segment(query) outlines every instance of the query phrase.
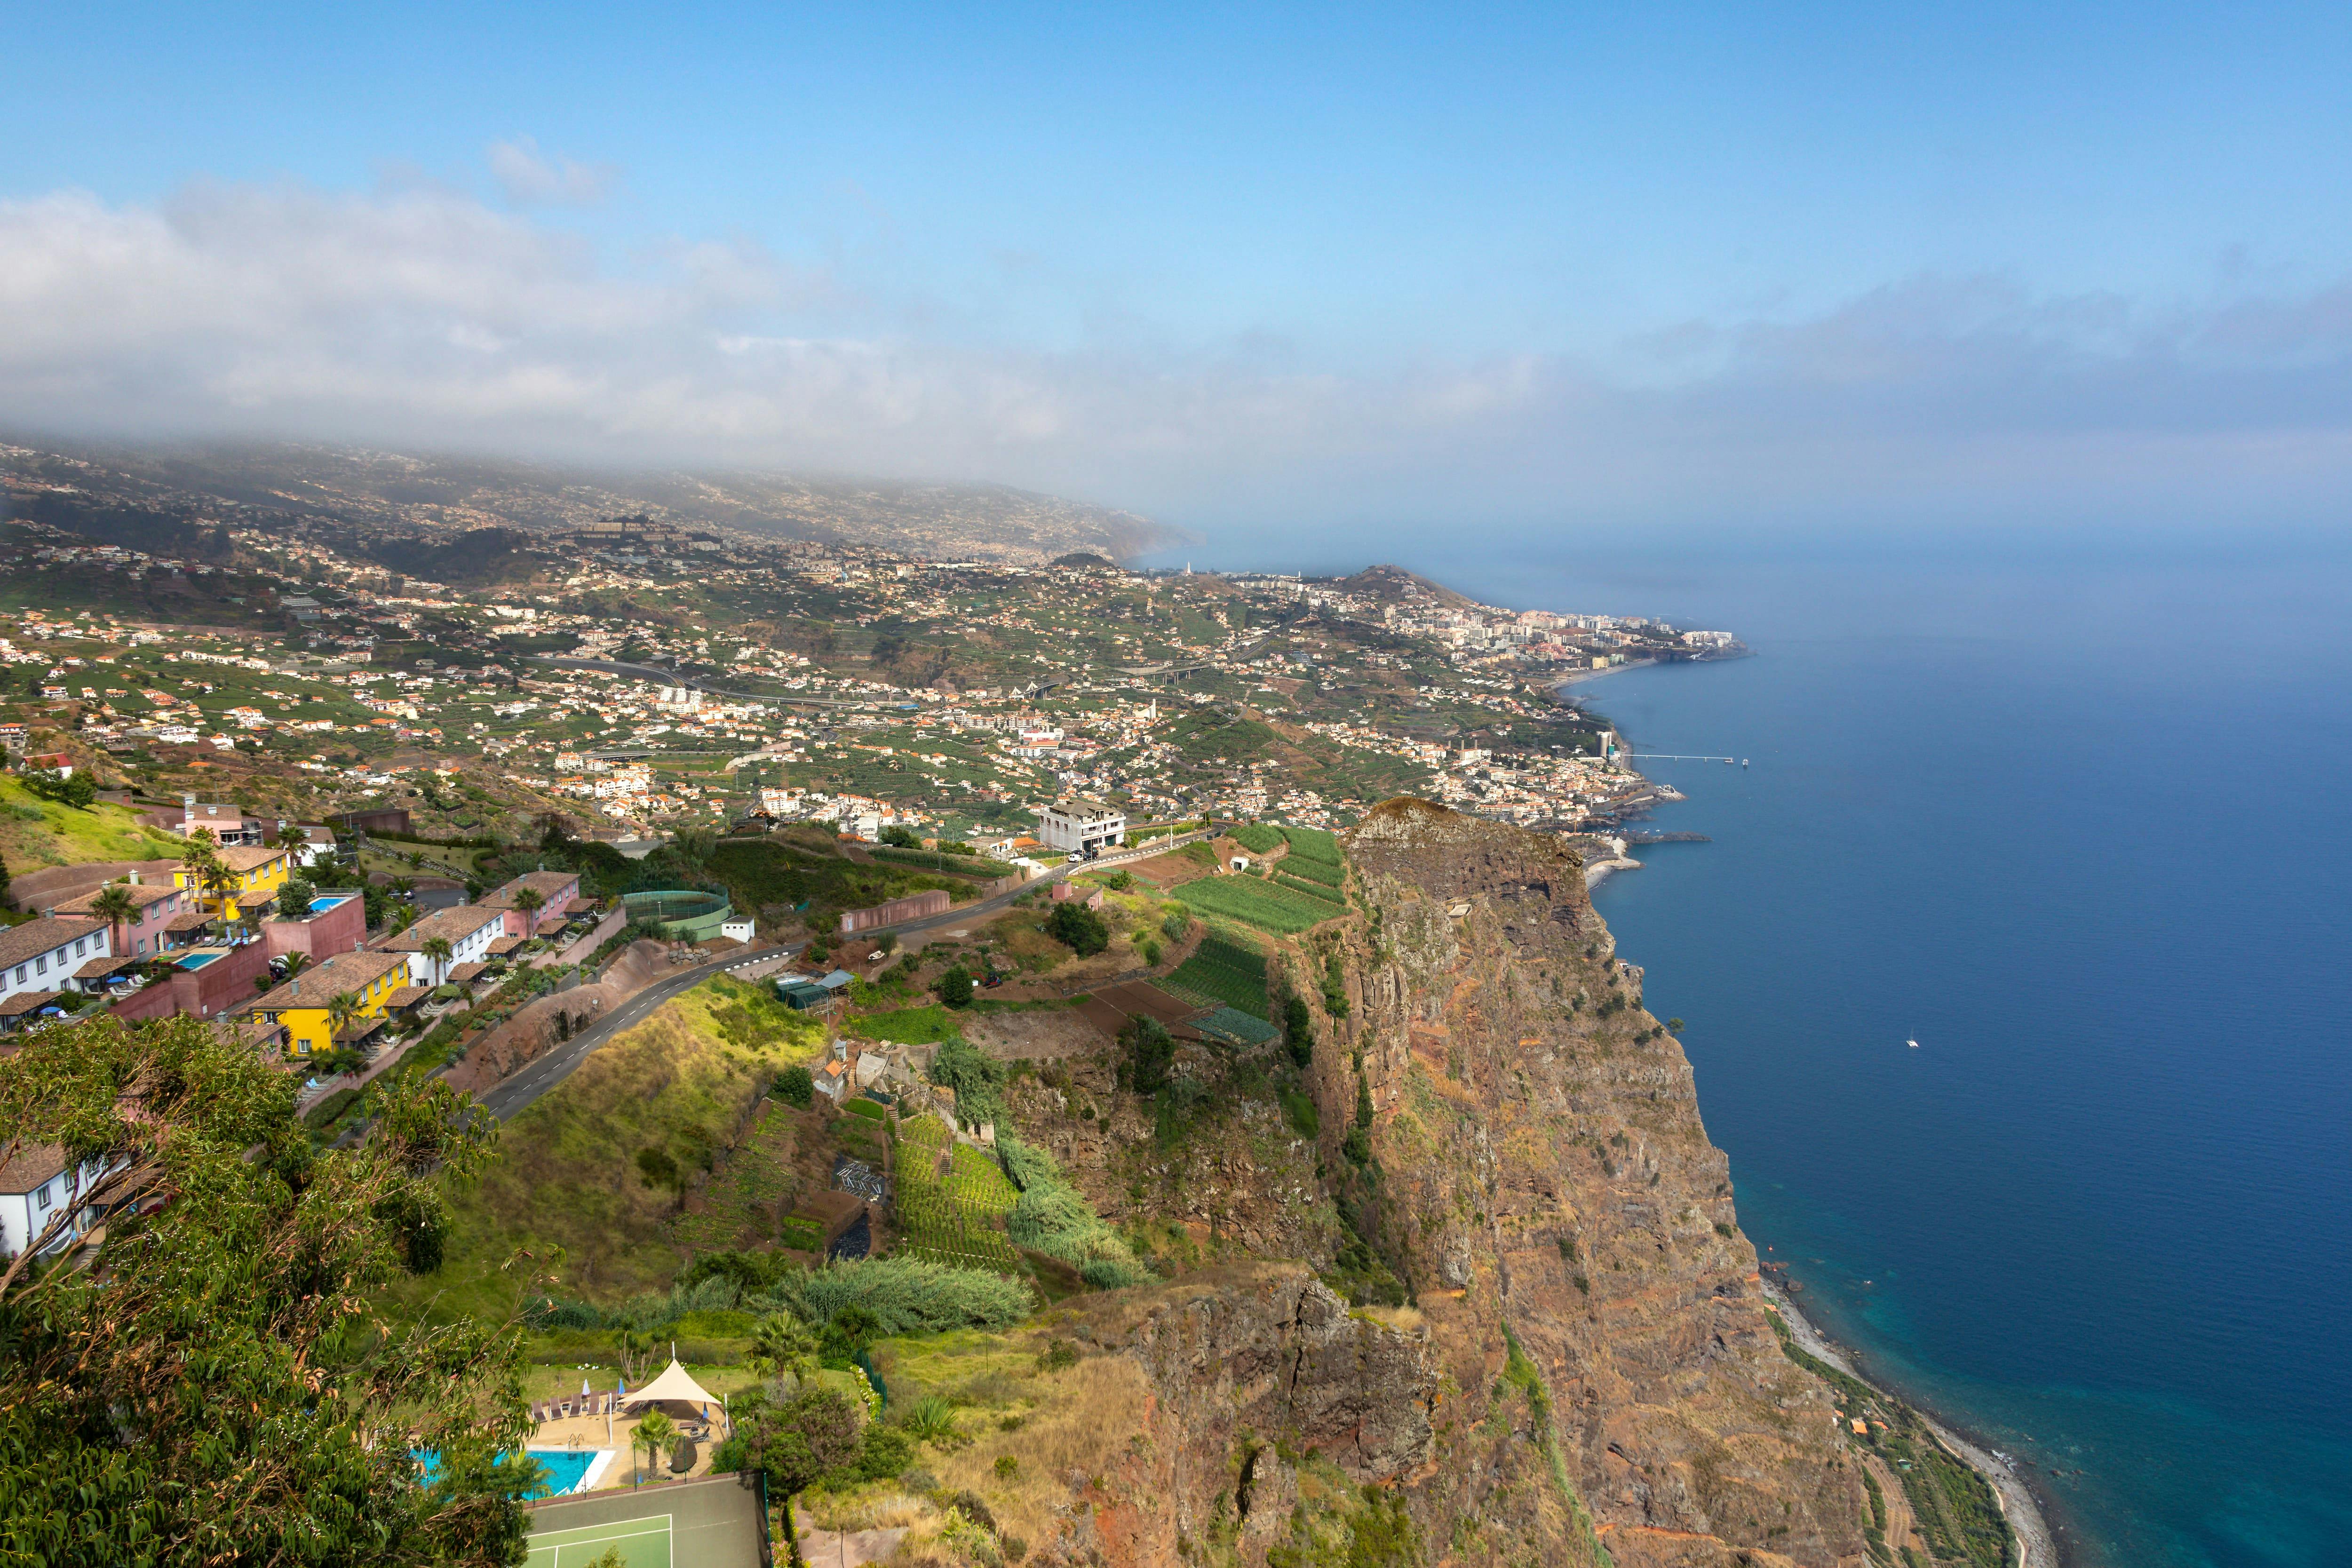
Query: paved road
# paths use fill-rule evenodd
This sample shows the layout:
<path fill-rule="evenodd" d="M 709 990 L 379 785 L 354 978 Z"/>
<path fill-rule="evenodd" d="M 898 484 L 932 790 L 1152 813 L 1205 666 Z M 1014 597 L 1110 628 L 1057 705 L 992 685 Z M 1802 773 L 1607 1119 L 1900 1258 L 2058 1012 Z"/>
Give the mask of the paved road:
<path fill-rule="evenodd" d="M 679 969 L 623 1002 L 609 1014 L 552 1051 L 477 1098 L 499 1121 L 507 1121 L 569 1076 L 587 1056 L 616 1035 L 643 1020 L 669 999 L 717 974 L 742 973 L 754 975 L 782 965 L 799 949 L 772 948 Z"/>
<path fill-rule="evenodd" d="M 763 973 L 780 966 L 801 950 L 796 947 L 768 949 L 684 968 L 656 982 L 557 1049 L 478 1096 L 478 1100 L 500 1122 L 509 1119 L 568 1077 L 590 1053 L 649 1016 L 668 1000 L 715 974 L 739 973 Z M 1141 858 L 1209 835 L 1203 831 L 1152 842 L 1141 848 L 1074 866 L 1066 863 L 1019 887 L 940 914 L 857 934 L 877 937 L 886 930 L 903 936 L 962 926 L 999 911 L 1029 892 L 1076 872 Z"/>

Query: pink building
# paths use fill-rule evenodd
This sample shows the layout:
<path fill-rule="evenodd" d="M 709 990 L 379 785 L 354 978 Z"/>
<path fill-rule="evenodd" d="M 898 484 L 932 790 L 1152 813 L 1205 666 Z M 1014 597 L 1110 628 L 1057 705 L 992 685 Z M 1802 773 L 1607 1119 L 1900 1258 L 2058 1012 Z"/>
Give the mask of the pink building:
<path fill-rule="evenodd" d="M 174 973 L 121 998 L 113 1005 L 113 1016 L 127 1022 L 163 1018 L 184 1014 L 209 1019 L 252 1003 L 259 992 L 253 981 L 268 973 L 268 948 L 265 942 L 255 941 L 234 946 L 214 945 L 194 948 L 171 954 Z"/>
<path fill-rule="evenodd" d="M 574 872 L 544 870 L 518 876 L 480 900 L 481 907 L 504 912 L 506 935 L 525 938 L 560 929 L 570 915 L 586 908 L 580 896 L 580 877 Z M 537 914 L 535 931 L 530 915 L 515 903 L 516 895 L 527 887 L 538 892 L 541 900 Z"/>
<path fill-rule="evenodd" d="M 357 893 L 327 895 L 313 900 L 309 914 L 300 919 L 276 918 L 262 923 L 261 929 L 269 958 L 299 953 L 315 962 L 333 953 L 358 951 L 364 943 L 366 932 L 364 899 Z"/>

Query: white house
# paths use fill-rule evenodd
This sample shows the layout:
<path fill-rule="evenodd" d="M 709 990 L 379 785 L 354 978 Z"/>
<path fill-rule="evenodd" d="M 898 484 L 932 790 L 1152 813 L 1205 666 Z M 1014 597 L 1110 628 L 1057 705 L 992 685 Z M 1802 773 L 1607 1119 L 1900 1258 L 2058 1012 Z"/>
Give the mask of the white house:
<path fill-rule="evenodd" d="M 0 1258 L 16 1258 L 61 1214 L 70 1212 L 71 1218 L 46 1250 L 51 1253 L 63 1248 L 86 1233 L 98 1218 L 78 1201 L 110 1168 L 106 1159 L 93 1159 L 69 1170 L 59 1145 L 27 1143 L 19 1146 L 13 1156 L 0 1163 Z"/>
<path fill-rule="evenodd" d="M 1124 814 L 1099 801 L 1081 796 L 1065 796 L 1049 805 L 1040 813 L 1038 837 L 1046 846 L 1065 853 L 1093 853 L 1122 843 L 1127 824 Z"/>
<path fill-rule="evenodd" d="M 465 905 L 438 910 L 416 921 L 408 930 L 380 943 L 378 951 L 405 954 L 411 984 L 438 985 L 460 964 L 488 962 L 492 943 L 505 934 L 506 910 L 486 905 Z M 424 942 L 436 936 L 447 941 L 452 951 L 445 964 L 437 963 L 422 952 Z"/>
<path fill-rule="evenodd" d="M 45 917 L 0 931 L 0 1001 L 26 991 L 58 991 L 67 989 L 75 972 L 90 957 L 110 957 L 110 934 L 104 922 L 86 918 Z"/>

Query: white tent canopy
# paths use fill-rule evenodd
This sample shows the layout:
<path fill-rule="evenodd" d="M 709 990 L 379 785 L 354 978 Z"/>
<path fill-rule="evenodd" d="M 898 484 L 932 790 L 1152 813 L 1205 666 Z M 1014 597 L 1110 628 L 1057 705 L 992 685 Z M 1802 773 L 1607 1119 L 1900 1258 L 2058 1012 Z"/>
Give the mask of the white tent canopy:
<path fill-rule="evenodd" d="M 686 1403 L 709 1407 L 717 1406 L 721 1403 L 698 1385 L 674 1358 L 666 1370 L 651 1383 L 627 1395 L 622 1402 L 623 1410 L 633 1410 L 646 1405 L 673 1402 Z"/>

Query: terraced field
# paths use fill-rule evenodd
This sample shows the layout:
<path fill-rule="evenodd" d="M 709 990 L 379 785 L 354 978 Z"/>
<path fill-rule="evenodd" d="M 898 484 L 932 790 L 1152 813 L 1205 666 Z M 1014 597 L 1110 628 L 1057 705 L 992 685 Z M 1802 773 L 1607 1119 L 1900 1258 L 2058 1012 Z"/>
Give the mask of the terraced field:
<path fill-rule="evenodd" d="M 902 1237 L 898 1251 L 938 1262 L 1017 1273 L 1018 1258 L 1001 1228 L 1002 1216 L 1010 1211 L 1020 1195 L 992 1160 L 968 1145 L 955 1144 L 947 1127 L 935 1117 L 922 1116 L 901 1121 L 898 1131 L 897 1212 Z"/>
<path fill-rule="evenodd" d="M 1244 874 L 1199 879 L 1177 889 L 1175 897 L 1202 913 L 1222 917 L 1279 934 L 1295 934 L 1340 913 L 1343 906 L 1292 887 Z"/>
<path fill-rule="evenodd" d="M 1165 987 L 1202 1005 L 1217 1005 L 1228 1006 L 1264 1022 L 1270 1018 L 1265 983 L 1265 955 L 1253 943 L 1246 945 L 1213 930 L 1206 932 L 1192 954 L 1166 978 Z"/>

